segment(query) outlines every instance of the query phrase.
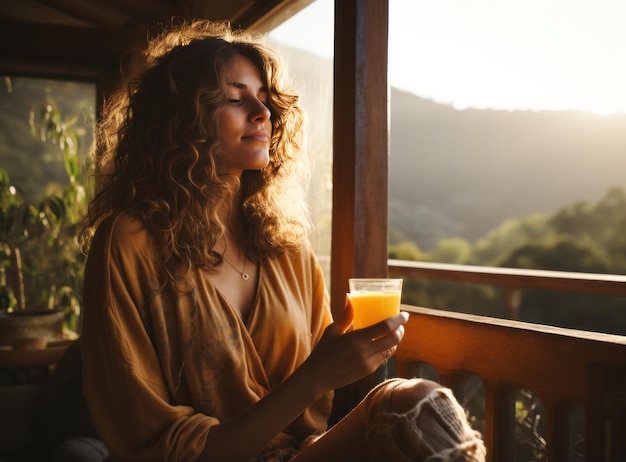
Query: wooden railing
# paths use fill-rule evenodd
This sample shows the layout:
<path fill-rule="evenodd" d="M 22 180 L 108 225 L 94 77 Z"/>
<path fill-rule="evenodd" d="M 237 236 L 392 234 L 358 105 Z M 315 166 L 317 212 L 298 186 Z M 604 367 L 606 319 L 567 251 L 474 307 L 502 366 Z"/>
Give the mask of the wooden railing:
<path fill-rule="evenodd" d="M 526 288 L 538 288 L 563 291 L 579 292 L 621 296 L 626 297 L 626 275 L 571 272 L 474 266 L 399 260 L 392 260 L 388 262 L 389 272 L 396 275 L 415 278 L 435 279 L 484 284 L 489 284 L 517 289 Z"/>
<path fill-rule="evenodd" d="M 543 404 L 546 427 L 545 436 L 547 461 L 581 461 L 575 450 L 576 429 L 574 424 L 577 411 L 582 408 L 584 413 L 584 460 L 588 462 L 626 461 L 626 336 L 587 332 L 410 306 L 402 307 L 411 313 L 405 336 L 395 356 L 399 376 L 420 376 L 424 363 L 434 368 L 440 381 L 458 392 L 463 382 L 472 375 L 480 378 L 484 387 L 484 436 L 488 451 L 488 461 L 516 461 L 515 424 L 515 403 L 518 389 L 530 390 Z M 391 260 L 388 272 L 394 276 L 444 279 L 517 288 L 528 287 L 626 296 L 626 276 L 604 275 L 474 267 L 416 262 L 402 262 Z"/>

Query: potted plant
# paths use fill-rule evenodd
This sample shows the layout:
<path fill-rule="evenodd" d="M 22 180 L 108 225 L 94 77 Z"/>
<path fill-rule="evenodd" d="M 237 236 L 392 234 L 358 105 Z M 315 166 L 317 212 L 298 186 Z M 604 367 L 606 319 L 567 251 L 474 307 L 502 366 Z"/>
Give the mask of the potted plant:
<path fill-rule="evenodd" d="M 47 102 L 30 111 L 16 111 L 21 116 L 10 118 L 13 113 L 3 112 L 5 127 L 10 127 L 17 142 L 4 151 L 3 164 L 14 169 L 17 179 L 25 166 L 28 172 L 20 182 L 14 182 L 5 169 L 0 167 L 0 407 L 2 415 L 0 422 L 0 454 L 14 454 L 20 461 L 22 453 L 42 444 L 42 410 L 51 372 L 71 344 L 78 336 L 84 261 L 77 239 L 78 228 L 86 211 L 87 199 L 81 175 L 88 170 L 81 164 L 80 139 L 90 139 L 89 133 L 80 131 L 89 122 L 90 112 L 82 103 L 70 104 L 64 104 L 77 110 L 80 116 L 62 117 L 57 105 Z M 42 167 L 50 170 L 49 178 L 42 174 Z M 25 113 L 29 124 L 22 123 Z M 16 97 L 15 101 L 30 101 Z M 31 343 L 43 339 L 43 344 Z M 29 128 L 35 140 L 29 137 Z M 30 171 L 29 162 L 34 162 Z"/>
<path fill-rule="evenodd" d="M 63 340 L 69 332 L 76 331 L 80 310 L 80 293 L 84 260 L 77 241 L 77 231 L 86 207 L 86 194 L 80 180 L 81 169 L 79 159 L 79 134 L 73 128 L 75 118 L 63 119 L 55 105 L 48 103 L 43 105 L 38 113 L 32 113 L 30 123 L 33 134 L 46 143 L 52 143 L 62 150 L 65 169 L 68 177 L 68 184 L 50 193 L 39 203 L 28 202 L 23 199 L 19 186 L 12 184 L 7 172 L 0 167 L 0 347 L 9 345 L 24 337 L 45 337 L 49 340 Z"/>

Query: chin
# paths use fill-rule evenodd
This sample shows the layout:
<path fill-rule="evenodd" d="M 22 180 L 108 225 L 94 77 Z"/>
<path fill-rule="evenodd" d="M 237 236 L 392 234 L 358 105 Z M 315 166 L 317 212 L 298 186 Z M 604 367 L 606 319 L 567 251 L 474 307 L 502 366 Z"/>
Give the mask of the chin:
<path fill-rule="evenodd" d="M 270 163 L 270 161 L 269 154 L 262 159 L 260 161 L 258 165 L 260 166 L 256 169 L 258 170 L 262 170 L 266 168 Z"/>

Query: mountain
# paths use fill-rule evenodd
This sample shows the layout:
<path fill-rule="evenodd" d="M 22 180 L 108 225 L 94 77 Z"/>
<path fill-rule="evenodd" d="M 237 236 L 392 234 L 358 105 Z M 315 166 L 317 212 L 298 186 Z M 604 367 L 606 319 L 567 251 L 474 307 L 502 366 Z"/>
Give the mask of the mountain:
<path fill-rule="evenodd" d="M 421 98 L 413 94 L 391 88 L 390 225 L 424 250 L 430 250 L 441 237 L 464 237 L 471 241 L 480 237 L 506 219 L 521 217 L 535 212 L 550 213 L 578 201 L 597 201 L 610 186 L 626 184 L 626 114 L 603 116 L 577 111 L 534 111 L 459 110 Z"/>
<path fill-rule="evenodd" d="M 471 242 L 479 238 L 508 218 L 519 218 L 535 212 L 550 213 L 579 201 L 597 201 L 610 187 L 626 184 L 626 114 L 603 116 L 577 111 L 505 111 L 472 109 L 462 110 L 421 98 L 411 93 L 392 88 L 390 106 L 390 234 L 392 242 L 404 239 L 414 242 L 424 251 L 432 250 L 442 237 L 464 237 Z M 284 57 L 309 117 L 309 128 L 312 132 L 310 147 L 314 168 L 323 171 L 331 164 L 332 108 L 332 61 L 274 42 Z M 330 201 L 327 174 L 321 173 L 324 179 L 312 196 L 312 201 Z M 313 207 L 327 210 L 327 206 L 313 203 Z"/>

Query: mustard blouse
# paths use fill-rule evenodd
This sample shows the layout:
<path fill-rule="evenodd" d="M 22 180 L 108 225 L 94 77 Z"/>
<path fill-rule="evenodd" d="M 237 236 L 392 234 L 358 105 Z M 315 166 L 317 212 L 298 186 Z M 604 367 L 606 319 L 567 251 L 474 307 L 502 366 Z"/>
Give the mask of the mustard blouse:
<path fill-rule="evenodd" d="M 133 461 L 195 461 L 203 449 L 206 438 L 212 427 L 250 407 L 286 379 L 305 360 L 331 320 L 328 299 L 320 267 L 309 245 L 279 258 L 264 260 L 260 265 L 257 292 L 250 318 L 244 323 L 236 311 L 200 270 L 194 271 L 180 291 L 162 289 L 150 236 L 139 221 L 124 214 L 107 218 L 99 228 L 92 244 L 85 272 L 82 338 L 83 348 L 83 386 L 90 413 L 99 434 L 110 450 L 114 460 Z M 312 433 L 326 429 L 332 398 L 330 394 L 311 406 L 274 439 L 269 447 L 296 447 Z"/>

